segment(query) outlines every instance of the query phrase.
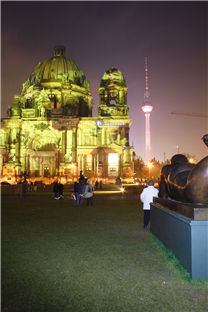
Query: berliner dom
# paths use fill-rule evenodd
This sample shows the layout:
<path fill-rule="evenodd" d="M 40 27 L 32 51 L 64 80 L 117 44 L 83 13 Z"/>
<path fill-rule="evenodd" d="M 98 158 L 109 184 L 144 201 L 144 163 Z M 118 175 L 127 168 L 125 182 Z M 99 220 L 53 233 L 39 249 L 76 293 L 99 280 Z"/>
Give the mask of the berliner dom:
<path fill-rule="evenodd" d="M 95 179 L 112 180 L 119 176 L 124 179 L 132 178 L 134 170 L 133 165 L 134 149 L 129 143 L 129 131 L 131 123 L 128 114 L 127 95 L 128 89 L 123 74 L 113 66 L 102 75 L 98 91 L 99 95 L 98 112 L 97 118 L 92 116 L 93 100 L 90 90 L 90 84 L 81 68 L 73 61 L 65 56 L 66 52 L 64 46 L 56 46 L 52 57 L 37 64 L 27 80 L 23 83 L 21 94 L 14 96 L 12 104 L 8 110 L 8 117 L 1 120 L 1 155 L 0 159 L 1 179 L 18 180 L 25 172 L 31 180 L 53 179 L 59 177 L 65 182 L 70 182 L 77 178 L 81 170 L 88 178 Z"/>

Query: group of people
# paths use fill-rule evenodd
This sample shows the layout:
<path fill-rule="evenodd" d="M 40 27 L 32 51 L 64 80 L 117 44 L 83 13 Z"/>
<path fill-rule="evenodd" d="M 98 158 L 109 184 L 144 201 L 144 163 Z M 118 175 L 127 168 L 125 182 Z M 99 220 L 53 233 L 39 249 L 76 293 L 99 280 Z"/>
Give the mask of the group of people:
<path fill-rule="evenodd" d="M 88 206 L 93 205 L 93 190 L 94 190 L 93 186 L 83 174 L 81 170 L 80 175 L 79 182 L 76 181 L 74 184 L 74 194 L 73 192 L 74 200 L 75 204 L 78 205 L 82 204 L 85 199 L 86 201 L 86 205 Z"/>
<path fill-rule="evenodd" d="M 74 187 L 72 196 L 74 200 L 75 205 L 79 205 L 86 201 L 86 206 L 92 206 L 93 204 L 93 194 L 94 188 L 93 186 L 83 174 L 81 170 L 79 180 L 74 182 Z M 64 185 L 58 180 L 56 180 L 53 185 L 53 189 L 54 197 L 55 200 L 59 200 L 64 198 L 63 192 L 64 190 Z M 102 184 L 101 183 L 100 188 L 102 188 Z M 96 188 L 96 183 L 95 186 Z"/>
<path fill-rule="evenodd" d="M 97 179 L 95 183 L 95 188 L 96 190 L 100 189 L 101 190 L 103 188 L 103 184 L 102 180 L 98 181 Z"/>
<path fill-rule="evenodd" d="M 81 205 L 85 200 L 86 202 L 86 206 L 92 206 L 93 204 L 93 194 L 94 188 L 93 186 L 83 174 L 81 170 L 80 173 L 79 181 L 75 181 L 74 186 L 74 190 L 73 197 L 75 205 Z M 158 189 L 154 187 L 154 182 L 155 181 L 151 180 L 147 182 L 147 187 L 144 188 L 140 195 L 140 199 L 143 204 L 143 212 L 144 210 L 143 223 L 144 229 L 147 229 L 149 224 L 150 218 L 150 203 L 153 202 L 153 197 L 158 197 L 159 190 Z M 63 192 L 64 188 L 63 184 L 59 181 L 57 180 L 54 184 L 53 189 L 54 195 L 54 199 L 58 200 L 63 198 Z M 96 181 L 95 186 L 97 190 L 99 185 L 98 181 Z M 102 184 L 99 186 L 102 187 Z"/>

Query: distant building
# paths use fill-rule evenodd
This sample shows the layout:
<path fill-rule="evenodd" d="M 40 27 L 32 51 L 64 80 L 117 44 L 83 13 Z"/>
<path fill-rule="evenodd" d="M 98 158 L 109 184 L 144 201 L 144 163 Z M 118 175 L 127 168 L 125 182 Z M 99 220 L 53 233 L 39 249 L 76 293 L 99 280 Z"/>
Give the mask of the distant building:
<path fill-rule="evenodd" d="M 119 176 L 123 178 L 132 178 L 134 170 L 133 163 L 134 150 L 129 144 L 129 129 L 132 121 L 128 118 L 127 89 L 125 80 L 121 72 L 113 67 L 103 74 L 98 92 L 100 97 L 98 111 L 98 117 L 92 117 L 93 100 L 88 82 L 82 70 L 72 60 L 65 58 L 65 47 L 59 46 L 55 47 L 54 56 L 38 64 L 22 87 L 22 94 L 14 96 L 12 105 L 8 110 L 8 117 L 3 119 L 1 123 L 1 155 L 0 162 L 1 176 L 14 179 L 26 172 L 30 178 L 39 179 L 45 177 L 53 178 L 58 176 L 64 178 L 68 181 L 78 177 L 81 169 L 88 178 L 111 179 Z"/>

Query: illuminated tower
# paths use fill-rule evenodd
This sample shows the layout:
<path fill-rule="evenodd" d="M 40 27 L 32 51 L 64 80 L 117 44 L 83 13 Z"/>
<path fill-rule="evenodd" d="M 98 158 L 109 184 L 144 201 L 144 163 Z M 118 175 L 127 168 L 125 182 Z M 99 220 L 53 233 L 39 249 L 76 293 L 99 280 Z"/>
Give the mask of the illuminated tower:
<path fill-rule="evenodd" d="M 142 108 L 142 109 L 145 114 L 145 163 L 149 164 L 147 163 L 150 161 L 151 157 L 151 149 L 150 130 L 150 114 L 153 108 L 153 107 L 150 100 L 150 96 L 148 82 L 148 74 L 147 57 L 145 57 L 145 83 L 144 102 Z"/>

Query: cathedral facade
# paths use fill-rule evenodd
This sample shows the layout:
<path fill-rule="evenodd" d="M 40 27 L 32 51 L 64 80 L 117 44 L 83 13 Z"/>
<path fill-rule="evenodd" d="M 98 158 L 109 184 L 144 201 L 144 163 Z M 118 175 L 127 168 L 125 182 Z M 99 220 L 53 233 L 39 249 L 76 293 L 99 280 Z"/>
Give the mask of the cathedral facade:
<path fill-rule="evenodd" d="M 129 142 L 129 132 L 131 121 L 128 115 L 127 94 L 128 89 L 122 73 L 117 69 L 113 67 L 103 73 L 98 91 L 99 95 L 98 116 L 92 117 L 93 100 L 88 82 L 83 72 L 74 61 L 65 57 L 65 47 L 59 46 L 54 48 L 54 56 L 40 63 L 35 67 L 27 81 L 23 85 L 21 95 L 14 96 L 12 105 L 8 110 L 8 116 L 1 121 L 1 147 L 0 167 L 2 179 L 6 178 L 16 179 L 25 172 L 31 179 L 53 178 L 60 177 L 66 181 L 72 181 L 78 177 L 81 169 L 88 178 L 95 179 L 114 179 L 118 176 L 124 179 L 132 178 L 134 170 L 133 163 L 134 151 Z"/>

